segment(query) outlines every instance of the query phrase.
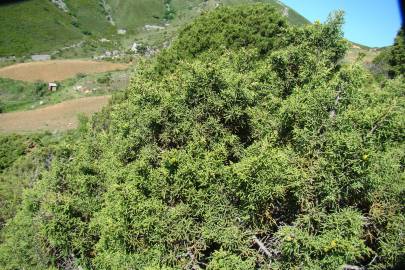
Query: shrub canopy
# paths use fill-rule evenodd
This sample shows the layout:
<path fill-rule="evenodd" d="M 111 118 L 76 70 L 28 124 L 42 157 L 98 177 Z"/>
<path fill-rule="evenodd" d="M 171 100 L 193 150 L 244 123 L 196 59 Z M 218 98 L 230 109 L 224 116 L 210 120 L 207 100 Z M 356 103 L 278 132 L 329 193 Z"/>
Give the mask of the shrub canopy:
<path fill-rule="evenodd" d="M 404 82 L 400 79 L 390 81 L 380 89 L 369 74 L 358 65 L 342 66 L 338 62 L 345 53 L 346 45 L 341 33 L 342 13 L 331 16 L 328 22 L 299 28 L 287 25 L 279 14 L 264 4 L 247 7 L 221 8 L 201 17 L 182 31 L 173 46 L 150 63 L 143 64 L 134 76 L 130 87 L 90 122 L 78 143 L 63 145 L 49 172 L 33 189 L 27 191 L 21 209 L 3 232 L 3 242 L 0 247 L 0 265 L 5 269 L 79 266 L 91 269 L 338 269 L 347 264 L 382 269 L 401 265 L 405 252 L 403 233 L 405 227 L 404 202 Z M 268 249 L 267 253 L 258 247 L 259 241 Z"/>

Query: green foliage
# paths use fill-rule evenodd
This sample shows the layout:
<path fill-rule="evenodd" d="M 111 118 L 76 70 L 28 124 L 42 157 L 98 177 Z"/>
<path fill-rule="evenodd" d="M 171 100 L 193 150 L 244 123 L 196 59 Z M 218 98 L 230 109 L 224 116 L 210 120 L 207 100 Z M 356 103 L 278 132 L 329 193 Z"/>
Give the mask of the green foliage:
<path fill-rule="evenodd" d="M 399 31 L 395 39 L 394 45 L 388 48 L 384 48 L 381 52 L 373 61 L 374 67 L 373 71 L 380 80 L 384 77 L 394 78 L 405 74 L 405 29 L 403 26 Z"/>
<path fill-rule="evenodd" d="M 369 255 L 371 250 L 367 248 L 363 239 L 363 227 L 364 225 L 361 214 L 349 209 L 344 209 L 340 211 L 329 215 L 321 212 L 302 216 L 291 226 L 283 226 L 277 233 L 276 237 L 278 241 L 275 248 L 281 251 L 281 259 L 277 267 L 292 269 L 296 268 L 307 269 L 338 269 L 347 263 L 354 261 L 358 258 Z"/>
<path fill-rule="evenodd" d="M 107 73 L 102 76 L 98 78 L 97 79 L 97 83 L 104 84 L 109 84 L 111 81 L 111 74 L 109 73 Z"/>
<path fill-rule="evenodd" d="M 0 229 L 5 223 L 5 222 L 14 216 L 22 199 L 22 193 L 24 188 L 32 186 L 41 176 L 43 168 L 49 168 L 52 158 L 52 151 L 53 147 L 59 140 L 58 136 L 45 133 L 46 134 L 20 135 L 0 135 L 0 203 L 1 207 L 0 214 Z"/>
<path fill-rule="evenodd" d="M 61 143 L 51 167 L 25 196 L 19 212 L 3 229 L 0 250 L 0 268 L 12 269 L 19 265 L 27 268 L 79 266 L 85 269 L 298 269 L 339 269 L 345 264 L 376 269 L 400 267 L 405 253 L 403 240 L 405 179 L 403 167 L 405 148 L 403 139 L 405 103 L 405 84 L 402 78 L 393 79 L 380 88 L 366 71 L 358 65 L 341 66 L 340 61 L 347 47 L 341 33 L 342 13 L 332 15 L 326 24 L 307 25 L 301 28 L 289 25 L 272 9 L 262 4 L 246 7 L 220 8 L 204 16 L 183 31 L 174 45 L 157 59 L 141 64 L 127 90 L 114 98 L 111 104 L 90 121 L 82 121 L 80 139 Z M 35 239 L 35 245 L 22 238 L 22 230 L 27 230 L 28 239 Z M 267 253 L 258 247 L 257 238 L 266 247 Z M 256 25 L 262 23 L 263 18 L 263 34 Z M 13 252 L 13 246 L 23 247 Z"/>
<path fill-rule="evenodd" d="M 1 136 L 0 139 L 0 172 L 7 168 L 19 157 L 24 154 L 25 150 L 27 147 L 26 138 L 16 135 L 15 136 L 11 135 L 12 136 Z"/>
<path fill-rule="evenodd" d="M 166 20 L 170 20 L 174 19 L 175 13 L 175 11 L 171 5 L 171 0 L 164 0 L 165 9 L 164 18 Z"/>
<path fill-rule="evenodd" d="M 297 62 L 286 67 L 282 59 L 278 59 L 280 68 L 289 68 L 293 77 L 300 61 L 307 61 L 307 55 L 301 55 L 299 60 L 296 54 L 302 51 L 312 52 L 316 50 L 319 54 L 323 54 L 333 63 L 344 56 L 348 44 L 342 39 L 338 37 L 342 34 L 340 28 L 343 23 L 343 14 L 339 11 L 333 20 L 331 17 L 326 25 L 314 24 L 302 28 L 291 27 L 272 5 L 256 4 L 242 8 L 222 7 L 198 18 L 180 32 L 178 37 L 171 47 L 158 56 L 157 72 L 171 70 L 179 61 L 199 57 L 204 58 L 208 61 L 215 59 L 226 50 L 237 50 L 242 48 L 258 50 L 260 56 L 263 57 L 279 49 L 286 57 L 293 58 Z M 312 61 L 317 62 L 317 57 L 313 53 Z M 281 49 L 290 48 L 290 52 Z M 309 35 L 314 40 L 308 39 Z M 294 56 L 289 56 L 291 52 Z"/>
<path fill-rule="evenodd" d="M 235 49 L 243 47 L 246 48 L 253 47 L 258 49 L 260 53 L 265 54 L 275 47 L 280 37 L 286 34 L 287 23 L 281 16 L 276 13 L 275 9 L 267 5 L 257 5 L 253 6 L 248 6 L 244 9 L 238 9 L 227 7 L 217 9 L 204 16 L 198 18 L 181 32 L 174 45 L 174 50 L 184 55 L 193 57 L 211 49 L 216 49 L 222 46 L 226 48 Z"/>
<path fill-rule="evenodd" d="M 211 270 L 230 269 L 241 270 L 254 268 L 254 261 L 251 259 L 246 261 L 240 260 L 242 259 L 238 256 L 229 252 L 228 252 L 220 250 L 214 252 L 213 256 L 211 261 L 207 267 L 207 269 Z"/>
<path fill-rule="evenodd" d="M 402 27 L 398 33 L 393 46 L 390 51 L 390 56 L 388 60 L 390 67 L 389 73 L 390 77 L 397 77 L 397 76 L 405 74 L 405 27 Z"/>

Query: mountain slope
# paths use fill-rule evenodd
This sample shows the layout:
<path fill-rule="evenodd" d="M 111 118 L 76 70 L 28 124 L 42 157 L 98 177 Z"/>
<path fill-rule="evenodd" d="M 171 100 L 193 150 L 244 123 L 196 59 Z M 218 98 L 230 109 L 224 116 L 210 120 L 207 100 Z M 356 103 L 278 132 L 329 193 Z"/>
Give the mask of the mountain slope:
<path fill-rule="evenodd" d="M 112 36 L 119 28 L 127 29 L 127 35 L 123 38 L 131 41 L 140 39 L 154 46 L 159 46 L 174 37 L 180 28 L 202 13 L 213 9 L 221 5 L 235 5 L 260 2 L 264 2 L 270 4 L 286 15 L 289 22 L 296 25 L 310 23 L 303 17 L 277 0 L 264 0 L 260 1 L 248 0 L 192 0 L 188 1 L 180 0 L 100 0 L 63 0 L 67 8 L 67 13 L 49 0 L 33 0 L 29 1 L 9 1 L 0 5 L 0 57 L 13 55 L 20 56 L 38 53 L 46 53 L 62 47 L 71 45 L 85 39 L 97 40 L 101 38 L 111 38 L 115 40 L 124 39 L 120 36 Z M 166 35 L 160 31 L 150 31 L 143 29 L 146 24 L 165 26 Z M 113 23 L 108 22 L 110 15 Z"/>
<path fill-rule="evenodd" d="M 45 0 L 35 0 L 31 1 L 14 1 L 4 4 L 0 4 L 0 56 L 15 55 L 20 55 L 45 51 L 49 51 L 70 42 L 74 42 L 80 40 L 83 36 L 79 29 L 75 28 L 71 23 L 71 16 L 59 9 L 49 1 Z"/>
<path fill-rule="evenodd" d="M 163 18 L 164 12 L 164 5 L 162 0 L 139 0 L 135 1 L 121 0 L 107 0 L 111 8 L 113 20 L 115 21 L 118 28 L 123 28 L 129 30 L 130 32 L 134 32 L 146 24 L 156 24 L 160 23 Z"/>

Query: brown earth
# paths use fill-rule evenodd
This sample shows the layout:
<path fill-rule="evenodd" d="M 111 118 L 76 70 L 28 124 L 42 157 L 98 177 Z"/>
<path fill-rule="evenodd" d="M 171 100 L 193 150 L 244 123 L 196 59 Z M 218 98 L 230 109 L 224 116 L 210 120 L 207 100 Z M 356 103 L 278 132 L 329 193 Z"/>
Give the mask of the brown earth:
<path fill-rule="evenodd" d="M 90 74 L 118 70 L 122 70 L 128 68 L 127 64 L 81 60 L 53 60 L 49 61 L 46 61 L 23 63 L 13 65 L 2 68 L 0 68 L 0 77 L 11 78 L 9 79 L 28 81 L 34 81 L 41 80 L 46 82 L 59 81 L 73 77 L 79 73 Z"/>
<path fill-rule="evenodd" d="M 96 96 L 94 97 L 89 97 L 66 101 L 58 104 L 29 111 L 5 113 L 0 114 L 0 132 L 10 133 L 15 132 L 27 132 L 44 130 L 53 131 L 72 129 L 78 126 L 78 119 L 77 115 L 80 114 L 90 115 L 95 112 L 100 111 L 102 107 L 108 103 L 110 96 Z"/>

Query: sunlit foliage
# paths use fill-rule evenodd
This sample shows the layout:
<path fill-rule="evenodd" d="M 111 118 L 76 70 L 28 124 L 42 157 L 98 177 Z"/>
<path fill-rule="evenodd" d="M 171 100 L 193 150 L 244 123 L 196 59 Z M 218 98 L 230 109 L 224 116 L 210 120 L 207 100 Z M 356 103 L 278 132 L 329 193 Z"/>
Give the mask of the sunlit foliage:
<path fill-rule="evenodd" d="M 404 232 L 405 224 L 404 209 L 404 97 L 405 85 L 402 79 L 391 80 L 380 89 L 367 72 L 357 65 L 343 66 L 339 64 L 347 46 L 341 37 L 342 13 L 335 14 L 324 24 L 309 25 L 301 28 L 289 26 L 279 14 L 263 4 L 247 7 L 221 8 L 200 18 L 181 32 L 175 44 L 153 61 L 142 65 L 124 94 L 116 97 L 112 104 L 90 122 L 78 143 L 62 145 L 60 153 L 43 179 L 32 189 L 26 192 L 21 209 L 4 230 L 0 252 L 0 265 L 5 269 L 79 266 L 85 269 L 340 269 L 347 265 L 366 266 L 370 269 L 383 269 L 401 266 L 405 253 Z"/>

